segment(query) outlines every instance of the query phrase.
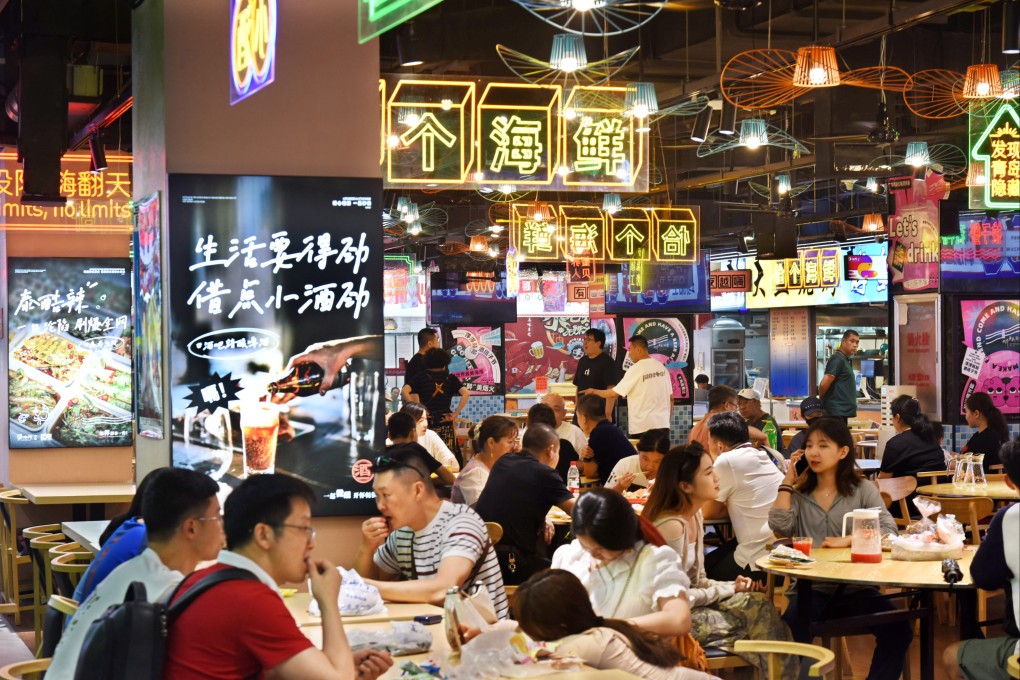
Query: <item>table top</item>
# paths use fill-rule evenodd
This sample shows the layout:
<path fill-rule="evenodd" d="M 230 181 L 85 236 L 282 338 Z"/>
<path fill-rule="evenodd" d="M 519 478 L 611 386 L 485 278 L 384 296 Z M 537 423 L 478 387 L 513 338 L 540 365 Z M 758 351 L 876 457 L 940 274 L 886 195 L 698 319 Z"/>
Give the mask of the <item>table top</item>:
<path fill-rule="evenodd" d="M 950 482 L 919 486 L 916 490 L 918 494 L 951 497 L 987 497 L 996 500 L 1020 500 L 1020 493 L 1013 489 L 1009 488 L 1005 481 L 989 481 L 985 487 L 957 486 Z"/>
<path fill-rule="evenodd" d="M 135 494 L 135 485 L 130 483 L 110 484 L 89 483 L 91 484 L 43 484 L 15 485 L 30 502 L 38 505 L 88 503 L 107 503 L 130 502 Z"/>
<path fill-rule="evenodd" d="M 94 554 L 98 553 L 100 548 L 98 540 L 109 524 L 109 520 L 95 520 L 93 521 L 81 521 L 63 522 L 61 526 L 64 534 L 68 537 L 78 542 L 85 548 Z"/>
<path fill-rule="evenodd" d="M 855 463 L 858 469 L 859 469 L 867 476 L 875 474 L 880 471 L 881 461 L 873 459 L 855 459 Z"/>
<path fill-rule="evenodd" d="M 387 623 L 391 621 L 408 621 L 419 615 L 442 615 L 444 611 L 442 607 L 424 603 L 386 603 L 386 611 L 379 614 L 366 616 L 343 616 L 345 626 L 351 624 Z M 310 615 L 307 610 L 312 598 L 310 593 L 304 592 L 283 598 L 285 603 L 300 628 L 321 626 L 321 619 Z"/>
<path fill-rule="evenodd" d="M 884 553 L 882 563 L 851 563 L 849 548 L 813 548 L 810 555 L 817 561 L 813 564 L 801 567 L 778 566 L 771 563 L 768 556 L 760 558 L 756 564 L 765 571 L 813 581 L 868 586 L 883 586 L 945 590 L 950 586 L 943 580 L 940 560 L 924 561 L 919 562 L 892 560 L 889 553 Z M 954 588 L 974 588 L 970 575 L 970 563 L 976 550 L 973 546 L 965 546 L 964 555 L 959 561 L 964 578 Z"/>

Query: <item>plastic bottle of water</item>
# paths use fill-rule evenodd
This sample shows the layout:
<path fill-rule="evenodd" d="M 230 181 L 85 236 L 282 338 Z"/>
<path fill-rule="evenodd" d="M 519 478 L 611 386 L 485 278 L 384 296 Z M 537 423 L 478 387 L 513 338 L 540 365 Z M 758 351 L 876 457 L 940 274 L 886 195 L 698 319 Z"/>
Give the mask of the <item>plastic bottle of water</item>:
<path fill-rule="evenodd" d="M 575 498 L 579 496 L 580 482 L 580 472 L 576 461 L 572 461 L 568 470 L 567 477 L 567 486 L 569 491 L 573 494 Z"/>

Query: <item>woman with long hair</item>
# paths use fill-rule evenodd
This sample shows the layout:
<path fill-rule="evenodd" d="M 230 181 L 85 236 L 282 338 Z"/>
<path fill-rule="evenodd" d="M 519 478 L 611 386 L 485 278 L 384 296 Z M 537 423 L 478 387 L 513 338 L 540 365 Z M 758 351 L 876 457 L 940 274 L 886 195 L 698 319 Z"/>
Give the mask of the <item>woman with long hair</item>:
<path fill-rule="evenodd" d="M 840 419 L 824 417 L 812 423 L 808 430 L 805 449 L 792 454 L 789 467 L 769 516 L 769 526 L 778 536 L 810 536 L 815 547 L 828 548 L 850 548 L 851 536 L 841 537 L 843 515 L 857 509 L 879 508 L 880 526 L 883 533 L 896 533 L 896 524 L 884 505 L 878 487 L 863 478 L 855 468 L 853 453 L 855 448 L 852 436 L 846 424 Z M 900 621 L 870 627 L 877 641 L 867 680 L 897 680 L 903 672 L 903 662 L 913 636 L 913 628 L 908 622 Z M 817 620 L 830 605 L 844 616 L 862 616 L 896 609 L 874 587 L 847 588 L 836 603 L 829 604 L 835 597 L 835 587 L 816 586 L 813 590 L 810 619 Z M 810 630 L 798 622 L 798 599 L 795 591 L 788 591 L 789 605 L 783 616 L 798 642 L 810 642 Z M 800 458 L 807 459 L 807 469 L 799 476 L 796 471 Z"/>
<path fill-rule="evenodd" d="M 968 397 L 965 402 L 965 415 L 968 425 L 977 429 L 976 433 L 971 436 L 961 453 L 984 455 L 983 463 L 986 472 L 991 465 L 1000 465 L 999 450 L 1003 443 L 1009 440 L 1009 431 L 1004 415 L 994 404 L 990 396 L 984 392 L 975 392 Z"/>
<path fill-rule="evenodd" d="M 521 629 L 535 641 L 559 641 L 554 657 L 576 657 L 588 665 L 601 670 L 618 669 L 648 680 L 706 680 L 712 677 L 704 673 L 676 666 L 684 659 L 681 652 L 666 640 L 619 618 L 603 618 L 594 611 L 584 586 L 574 574 L 559 569 L 550 569 L 534 575 L 517 589 L 513 603 L 514 615 Z"/>
<path fill-rule="evenodd" d="M 909 395 L 900 395 L 890 403 L 893 426 L 897 434 L 888 441 L 881 457 L 880 478 L 913 476 L 922 471 L 945 471 L 945 458 L 938 440 L 933 424 L 921 410 L 920 402 Z"/>
<path fill-rule="evenodd" d="M 487 482 L 491 468 L 503 456 L 516 450 L 519 442 L 519 431 L 515 422 L 507 417 L 495 415 L 482 420 L 475 445 L 476 454 L 463 468 L 455 481 L 451 494 L 451 502 L 464 503 L 472 507 L 476 504 Z"/>
<path fill-rule="evenodd" d="M 432 457 L 455 472 L 459 471 L 461 467 L 458 459 L 438 434 L 429 428 L 429 414 L 427 410 L 422 404 L 415 402 L 408 402 L 400 409 L 399 413 L 406 413 L 414 419 L 417 429 L 417 443 L 424 447 Z"/>
<path fill-rule="evenodd" d="M 664 458 L 643 514 L 658 529 L 666 543 L 679 554 L 681 567 L 690 579 L 691 585 L 686 594 L 691 608 L 693 637 L 704 647 L 732 648 L 735 641 L 742 639 L 775 640 L 792 640 L 791 632 L 773 605 L 763 593 L 753 592 L 755 582 L 747 576 L 738 576 L 735 581 L 718 581 L 707 578 L 704 565 L 703 522 L 701 510 L 706 503 L 716 499 L 719 489 L 719 479 L 713 467 L 713 458 L 698 442 L 685 446 L 673 447 Z M 766 656 L 758 654 L 741 654 L 761 670 L 764 677 L 768 675 L 768 661 Z M 795 657 L 787 657 L 788 666 L 784 670 L 784 677 L 792 677 L 798 671 Z"/>

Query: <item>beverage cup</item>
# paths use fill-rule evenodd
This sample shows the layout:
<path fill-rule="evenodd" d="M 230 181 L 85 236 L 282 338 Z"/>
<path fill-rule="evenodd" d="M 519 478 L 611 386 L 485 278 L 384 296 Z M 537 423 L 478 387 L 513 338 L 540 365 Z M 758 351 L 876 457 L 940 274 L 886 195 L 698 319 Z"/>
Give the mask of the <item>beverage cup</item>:
<path fill-rule="evenodd" d="M 279 428 L 279 410 L 274 404 L 258 401 L 243 401 L 240 406 L 244 457 L 244 469 L 246 475 L 257 474 L 274 474 Z"/>
<path fill-rule="evenodd" d="M 543 343 L 539 341 L 534 341 L 531 346 L 530 352 L 534 358 L 541 359 L 544 355 L 544 347 Z"/>
<path fill-rule="evenodd" d="M 810 556 L 813 541 L 812 541 L 811 537 L 799 537 L 793 537 L 792 542 L 792 547 L 801 552 L 806 556 Z"/>
<path fill-rule="evenodd" d="M 349 386 L 349 400 L 350 418 L 352 438 L 361 441 L 372 442 L 374 438 L 379 395 L 380 376 L 378 371 L 364 371 L 360 373 L 352 371 Z"/>

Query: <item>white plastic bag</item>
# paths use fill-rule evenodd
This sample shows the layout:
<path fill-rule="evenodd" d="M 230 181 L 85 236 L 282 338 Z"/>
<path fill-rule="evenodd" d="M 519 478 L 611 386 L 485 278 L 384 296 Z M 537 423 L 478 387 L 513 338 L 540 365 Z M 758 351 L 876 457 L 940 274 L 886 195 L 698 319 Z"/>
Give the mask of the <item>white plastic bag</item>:
<path fill-rule="evenodd" d="M 350 627 L 346 632 L 349 643 L 353 651 L 357 651 L 367 648 L 388 652 L 394 656 L 410 655 L 428 652 L 431 648 L 433 639 L 432 634 L 424 625 L 414 621 L 395 621 L 390 623 L 391 629 L 387 631 L 380 631 L 376 630 L 368 631 Z"/>
<path fill-rule="evenodd" d="M 386 608 L 377 588 L 365 582 L 355 570 L 346 570 L 341 567 L 337 567 L 342 577 L 342 584 L 338 600 L 338 605 L 342 616 L 363 616 L 377 614 L 384 612 Z M 313 598 L 309 604 L 308 611 L 311 616 L 320 617 L 321 613 L 317 601 Z"/>

